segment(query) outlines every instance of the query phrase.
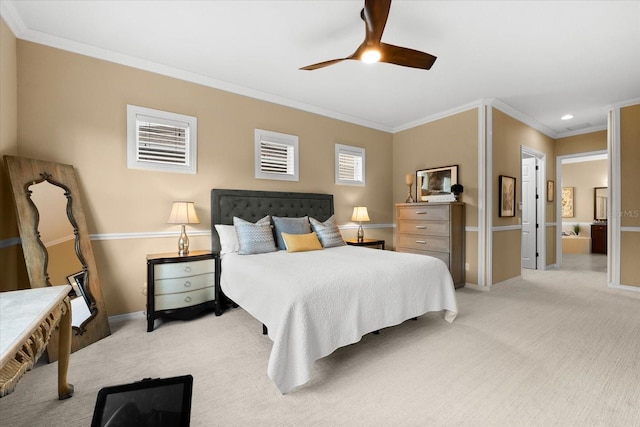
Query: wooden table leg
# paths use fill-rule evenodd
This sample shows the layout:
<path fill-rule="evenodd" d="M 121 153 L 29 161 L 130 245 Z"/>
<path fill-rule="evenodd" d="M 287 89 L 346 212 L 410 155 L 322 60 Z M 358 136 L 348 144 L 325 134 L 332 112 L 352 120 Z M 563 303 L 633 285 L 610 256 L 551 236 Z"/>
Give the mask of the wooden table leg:
<path fill-rule="evenodd" d="M 67 376 L 71 347 L 71 335 L 72 331 L 71 324 L 71 307 L 69 298 L 67 297 L 64 301 L 64 309 L 59 325 L 59 344 L 58 375 L 58 392 L 59 400 L 63 400 L 69 398 L 73 395 L 74 389 L 73 385 L 67 382 Z"/>

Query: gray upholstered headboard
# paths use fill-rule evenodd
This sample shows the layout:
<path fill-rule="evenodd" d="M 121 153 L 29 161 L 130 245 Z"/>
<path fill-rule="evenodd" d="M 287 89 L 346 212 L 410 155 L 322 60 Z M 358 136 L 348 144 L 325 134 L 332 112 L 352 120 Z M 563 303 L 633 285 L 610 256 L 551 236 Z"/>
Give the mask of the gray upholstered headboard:
<path fill-rule="evenodd" d="M 326 194 L 245 190 L 211 189 L 211 196 L 212 251 L 220 252 L 220 244 L 219 237 L 214 224 L 232 224 L 234 216 L 253 222 L 267 215 L 286 217 L 301 217 L 306 215 L 324 221 L 334 214 L 333 195 Z"/>

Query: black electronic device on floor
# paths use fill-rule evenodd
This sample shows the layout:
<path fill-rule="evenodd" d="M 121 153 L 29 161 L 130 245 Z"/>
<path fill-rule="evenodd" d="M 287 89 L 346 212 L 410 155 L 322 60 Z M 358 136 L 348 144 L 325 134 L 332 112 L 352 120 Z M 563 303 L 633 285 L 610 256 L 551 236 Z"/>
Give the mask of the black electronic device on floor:
<path fill-rule="evenodd" d="M 193 380 L 191 375 L 182 376 L 160 379 L 146 379 L 133 383 L 104 387 L 99 391 L 93 416 L 91 427 L 186 427 L 190 426 L 190 420 Z"/>

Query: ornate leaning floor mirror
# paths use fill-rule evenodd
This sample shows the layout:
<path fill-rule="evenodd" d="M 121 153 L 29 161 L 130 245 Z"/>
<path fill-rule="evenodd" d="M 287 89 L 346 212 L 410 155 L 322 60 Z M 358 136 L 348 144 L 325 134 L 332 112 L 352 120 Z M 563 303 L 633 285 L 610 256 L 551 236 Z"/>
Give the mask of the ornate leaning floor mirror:
<path fill-rule="evenodd" d="M 23 253 L 30 282 L 32 288 L 70 284 L 73 289 L 70 294 L 72 318 L 72 353 L 111 334 L 89 236 L 74 166 L 50 162 L 5 155 L 4 159 L 14 198 Z M 58 360 L 58 335 L 55 331 L 46 350 L 49 363 Z"/>

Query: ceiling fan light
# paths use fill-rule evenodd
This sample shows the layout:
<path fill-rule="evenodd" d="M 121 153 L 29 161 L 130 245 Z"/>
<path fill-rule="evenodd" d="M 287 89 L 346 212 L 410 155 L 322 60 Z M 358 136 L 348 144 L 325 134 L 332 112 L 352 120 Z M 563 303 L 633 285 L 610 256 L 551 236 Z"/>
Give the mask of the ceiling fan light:
<path fill-rule="evenodd" d="M 363 62 L 369 64 L 377 62 L 380 60 L 381 56 L 380 52 L 376 49 L 368 49 L 362 53 L 361 60 Z"/>

